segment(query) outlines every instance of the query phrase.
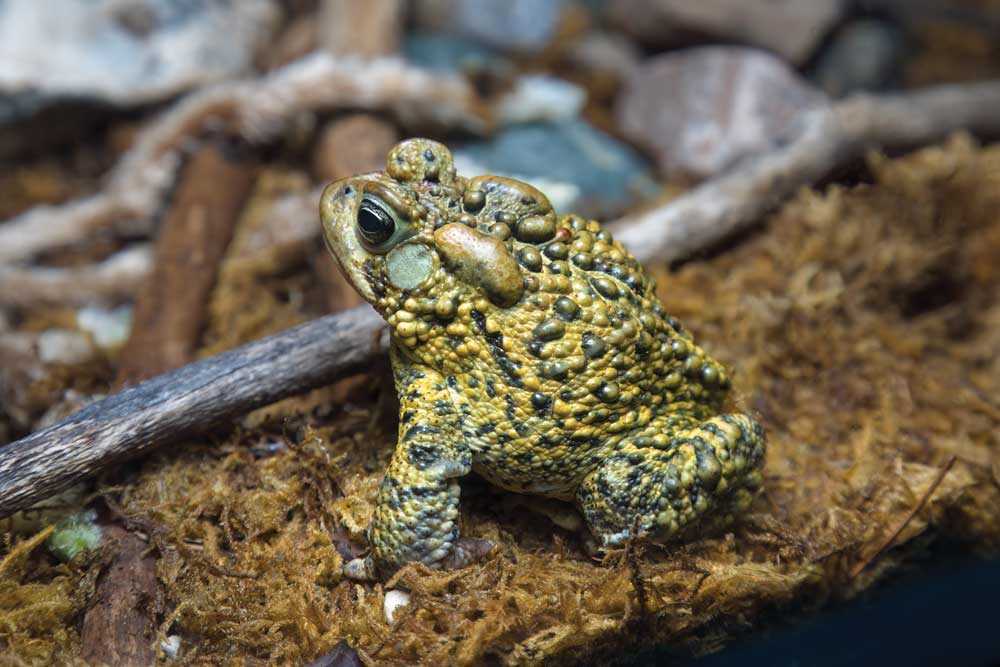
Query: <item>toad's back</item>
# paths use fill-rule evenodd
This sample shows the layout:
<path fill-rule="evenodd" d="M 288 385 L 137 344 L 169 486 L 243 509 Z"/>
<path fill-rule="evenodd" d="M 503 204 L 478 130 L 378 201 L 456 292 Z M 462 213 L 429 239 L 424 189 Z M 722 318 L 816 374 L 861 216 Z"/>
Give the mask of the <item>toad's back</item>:
<path fill-rule="evenodd" d="M 548 242 L 525 243 L 512 234 L 505 242 L 523 269 L 525 290 L 519 302 L 507 308 L 486 301 L 457 318 L 465 332 L 485 354 L 461 355 L 447 374 L 456 406 L 466 417 L 464 431 L 474 451 L 474 467 L 493 482 L 514 490 L 572 498 L 578 485 L 625 437 L 642 432 L 656 417 L 665 417 L 674 429 L 717 413 L 730 382 L 723 368 L 694 343 L 677 321 L 665 314 L 656 296 L 653 283 L 635 259 L 597 222 L 567 215 L 556 222 Z M 649 446 L 668 446 L 668 436 L 662 430 L 645 435 Z M 463 344 L 451 338 L 445 343 L 453 348 Z"/>

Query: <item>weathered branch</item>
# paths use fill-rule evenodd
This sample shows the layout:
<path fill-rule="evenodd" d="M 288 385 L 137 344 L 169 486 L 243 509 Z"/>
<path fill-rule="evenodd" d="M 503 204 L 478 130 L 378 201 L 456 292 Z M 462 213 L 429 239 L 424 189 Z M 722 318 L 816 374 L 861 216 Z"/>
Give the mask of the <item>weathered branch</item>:
<path fill-rule="evenodd" d="M 257 80 L 218 84 L 193 94 L 168 110 L 146 130 L 110 174 L 107 187 L 101 193 L 55 206 L 37 206 L 0 226 L 0 264 L 22 262 L 43 251 L 83 239 L 117 221 L 150 217 L 157 209 L 174 179 L 184 141 L 213 125 L 222 125 L 251 142 L 264 141 L 282 132 L 290 120 L 301 112 L 343 107 L 386 110 L 408 123 L 438 123 L 448 127 L 480 131 L 486 126 L 483 113 L 473 89 L 460 78 L 429 72 L 393 58 L 366 61 L 314 53 Z"/>
<path fill-rule="evenodd" d="M 977 84 L 950 85 L 896 95 L 856 95 L 830 107 L 806 112 L 801 118 L 801 131 L 792 143 L 771 153 L 750 159 L 726 174 L 701 185 L 684 195 L 658 208 L 620 219 L 616 224 L 616 237 L 642 261 L 680 259 L 707 247 L 756 221 L 799 188 L 818 181 L 836 166 L 859 156 L 866 150 L 879 147 L 911 147 L 936 141 L 950 133 L 962 129 L 987 137 L 1000 136 L 1000 81 Z"/>
<path fill-rule="evenodd" d="M 152 252 L 149 244 L 144 243 L 131 246 L 98 263 L 79 267 L 60 268 L 50 267 L 0 267 L 0 306 L 36 307 L 44 304 L 81 305 L 132 298 L 137 284 L 148 276 L 152 263 Z"/>
<path fill-rule="evenodd" d="M 256 161 L 248 159 L 226 141 L 220 139 L 207 143 L 194 154 L 185 167 L 158 234 L 153 274 L 145 282 L 135 304 L 131 333 L 120 358 L 116 385 L 136 382 L 183 365 L 193 360 L 208 308 L 209 295 L 215 283 L 219 265 L 228 247 L 240 213 L 249 195 L 256 176 Z"/>
<path fill-rule="evenodd" d="M 322 318 L 262 340 L 192 364 L 131 387 L 87 407 L 67 419 L 0 449 L 0 518 L 27 507 L 116 462 L 135 457 L 161 445 L 212 426 L 253 409 L 314 388 L 359 371 L 387 349 L 387 332 L 380 317 L 368 305 Z"/>

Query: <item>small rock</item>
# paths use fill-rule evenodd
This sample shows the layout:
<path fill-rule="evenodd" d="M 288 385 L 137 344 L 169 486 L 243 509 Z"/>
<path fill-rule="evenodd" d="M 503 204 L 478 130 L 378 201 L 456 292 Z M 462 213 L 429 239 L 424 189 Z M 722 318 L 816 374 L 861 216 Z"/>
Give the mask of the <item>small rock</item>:
<path fill-rule="evenodd" d="M 386 592 L 384 600 L 384 612 L 388 623 L 393 624 L 397 609 L 409 605 L 410 597 L 407 592 L 393 589 Z"/>
<path fill-rule="evenodd" d="M 412 10 L 415 23 L 420 29 L 452 33 L 476 40 L 504 51 L 539 52 L 549 45 L 554 38 L 564 9 L 567 4 L 565 0 L 415 0 Z"/>
<path fill-rule="evenodd" d="M 539 121 L 555 121 L 572 119 L 579 115 L 586 102 L 586 92 L 577 85 L 561 79 L 545 75 L 525 75 L 518 78 L 513 89 L 503 95 L 497 102 L 495 110 L 497 122 L 501 125 Z"/>
<path fill-rule="evenodd" d="M 612 20 L 628 32 L 651 46 L 663 48 L 689 44 L 693 33 L 717 40 L 740 42 L 768 49 L 797 65 L 807 60 L 825 34 L 840 18 L 844 10 L 844 0 L 769 0 L 765 2 L 740 0 L 611 0 L 609 10 Z"/>
<path fill-rule="evenodd" d="M 160 642 L 160 647 L 164 654 L 170 659 L 176 659 L 179 654 L 181 643 L 181 637 L 178 635 L 170 635 Z"/>
<path fill-rule="evenodd" d="M 413 64 L 431 70 L 447 72 L 465 72 L 492 68 L 499 62 L 504 69 L 513 71 L 513 65 L 497 52 L 475 40 L 445 33 L 416 31 L 408 34 L 404 37 L 403 49 L 404 57 Z"/>
<path fill-rule="evenodd" d="M 320 134 L 313 157 L 314 173 L 320 181 L 327 182 L 384 168 L 386 156 L 399 139 L 398 131 L 394 125 L 371 114 L 359 113 L 337 118 L 324 127 Z"/>
<path fill-rule="evenodd" d="M 99 347 L 107 349 L 116 347 L 125 343 L 129 337 L 132 321 L 132 306 L 124 305 L 113 309 L 91 306 L 81 308 L 77 313 L 77 324 L 80 329 L 91 334 Z"/>
<path fill-rule="evenodd" d="M 42 363 L 49 364 L 59 363 L 68 365 L 81 364 L 93 359 L 96 351 L 91 341 L 87 335 L 79 331 L 60 329 L 50 329 L 39 334 L 37 342 L 39 359 Z"/>
<path fill-rule="evenodd" d="M 803 111 L 827 104 L 825 96 L 806 82 L 782 61 L 763 51 L 738 47 L 700 47 L 654 57 L 645 62 L 628 80 L 615 110 L 618 126 L 625 135 L 656 154 L 659 166 L 666 175 L 705 178 L 724 171 L 740 159 L 771 150 L 792 140 L 798 130 L 795 120 Z"/>
<path fill-rule="evenodd" d="M 456 162 L 460 173 L 469 176 L 485 173 L 503 175 L 528 182 L 545 193 L 559 213 L 574 213 L 607 220 L 634 204 L 637 198 L 655 196 L 659 187 L 652 178 L 648 166 L 634 150 L 577 119 L 555 123 L 538 123 L 510 126 L 502 130 L 489 140 L 468 144 L 455 151 Z"/>
<path fill-rule="evenodd" d="M 359 655 L 346 641 L 342 640 L 329 652 L 304 666 L 306 667 L 365 667 Z"/>
<path fill-rule="evenodd" d="M 591 32 L 572 45 L 568 50 L 567 59 L 583 71 L 608 74 L 619 80 L 627 78 L 638 65 L 640 61 L 640 52 L 633 42 L 621 34 L 606 32 Z"/>
<path fill-rule="evenodd" d="M 363 3 L 356 0 L 322 0 L 317 16 L 319 46 L 336 56 L 356 56 L 371 58 L 393 54 L 399 50 L 403 18 L 403 0 L 367 0 Z"/>
<path fill-rule="evenodd" d="M 875 19 L 861 19 L 849 23 L 838 30 L 831 43 L 820 55 L 813 69 L 811 79 L 832 97 L 841 97 L 855 91 L 876 91 L 885 89 L 897 81 L 906 45 L 902 29 L 887 21 Z"/>
<path fill-rule="evenodd" d="M 52 98 L 71 97 L 94 99 L 117 105 L 132 106 L 164 99 L 194 86 L 243 74 L 251 68 L 256 47 L 273 32 L 280 12 L 273 0 L 247 0 L 239 2 L 177 2 L 173 0 L 125 0 L 97 3 L 92 0 L 62 0 L 56 12 L 48 2 L 0 2 L 0 41 L 4 46 L 4 56 L 0 61 L 0 91 L 7 93 L 33 91 Z"/>

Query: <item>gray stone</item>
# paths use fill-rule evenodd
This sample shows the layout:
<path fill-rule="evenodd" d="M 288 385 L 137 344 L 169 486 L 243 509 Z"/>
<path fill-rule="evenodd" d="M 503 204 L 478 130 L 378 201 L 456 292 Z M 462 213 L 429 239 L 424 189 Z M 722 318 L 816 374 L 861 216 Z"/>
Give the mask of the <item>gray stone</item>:
<path fill-rule="evenodd" d="M 495 103 L 495 117 L 498 124 L 505 125 L 533 122 L 556 122 L 577 117 L 586 103 L 587 94 L 581 87 L 562 79 L 546 75 L 536 74 L 528 74 L 517 77 L 512 88 L 500 97 Z"/>
<path fill-rule="evenodd" d="M 591 217 L 608 218 L 619 214 L 631 206 L 640 198 L 655 196 L 660 190 L 645 161 L 631 148 L 595 129 L 580 119 L 555 122 L 509 126 L 488 140 L 465 145 L 454 153 L 461 174 L 491 173 L 525 180 L 546 193 L 559 213 L 577 213 Z"/>
<path fill-rule="evenodd" d="M 492 47 L 507 51 L 538 52 L 550 44 L 555 35 L 566 0 L 415 0 L 412 6 L 413 16 L 417 26 L 427 30 L 448 32 L 476 40 Z"/>
<path fill-rule="evenodd" d="M 639 48 L 627 37 L 619 33 L 594 31 L 584 36 L 571 46 L 567 54 L 568 60 L 576 66 L 584 70 L 607 73 L 619 80 L 629 76 L 640 62 Z"/>
<path fill-rule="evenodd" d="M 415 65 L 436 71 L 449 72 L 491 71 L 499 70 L 513 75 L 514 70 L 513 65 L 496 51 L 472 39 L 445 33 L 416 31 L 405 35 L 402 48 L 405 59 Z"/>
<path fill-rule="evenodd" d="M 35 92 L 47 98 L 85 98 L 126 107 L 157 101 L 197 85 L 241 75 L 251 68 L 256 47 L 273 32 L 279 13 L 273 0 L 242 0 L 238 2 L 192 2 L 180 0 L 60 0 L 57 9 L 49 2 L 0 2 L 0 39 L 5 53 L 0 62 L 0 92 L 11 94 Z"/>
<path fill-rule="evenodd" d="M 669 47 L 690 43 L 692 34 L 757 46 L 770 50 L 795 64 L 801 64 L 808 58 L 824 35 L 840 18 L 844 10 L 844 1 L 837 0 L 612 0 L 609 9 L 612 19 L 630 33 L 652 46 Z"/>
<path fill-rule="evenodd" d="M 739 47 L 701 47 L 658 56 L 646 61 L 627 81 L 615 111 L 618 126 L 624 134 L 656 155 L 659 167 L 666 175 L 705 178 L 725 170 L 741 159 L 771 150 L 792 140 L 797 132 L 796 118 L 805 110 L 828 104 L 827 98 L 780 60 L 767 52 Z"/>
<path fill-rule="evenodd" d="M 86 363 L 95 357 L 96 349 L 88 336 L 78 331 L 54 328 L 43 331 L 38 337 L 38 356 L 41 362 L 47 364 L 59 364 L 72 365 Z"/>
<path fill-rule="evenodd" d="M 838 31 L 829 45 L 820 55 L 811 74 L 813 81 L 831 96 L 841 97 L 855 91 L 879 91 L 891 86 L 898 80 L 900 68 L 906 47 L 903 32 L 899 27 L 886 21 L 874 19 L 863 19 L 850 22 Z"/>

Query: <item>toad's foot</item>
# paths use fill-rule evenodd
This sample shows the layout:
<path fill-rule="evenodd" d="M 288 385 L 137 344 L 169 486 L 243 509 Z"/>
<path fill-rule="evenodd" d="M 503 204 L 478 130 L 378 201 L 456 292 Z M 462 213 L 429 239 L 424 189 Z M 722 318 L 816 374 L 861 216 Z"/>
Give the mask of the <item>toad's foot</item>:
<path fill-rule="evenodd" d="M 496 548 L 495 543 L 489 540 L 474 538 L 459 538 L 448 556 L 430 565 L 436 569 L 456 569 L 482 561 Z M 370 555 L 366 557 L 353 559 L 344 566 L 344 575 L 350 579 L 370 581 L 379 579 L 379 574 L 374 558 Z"/>

